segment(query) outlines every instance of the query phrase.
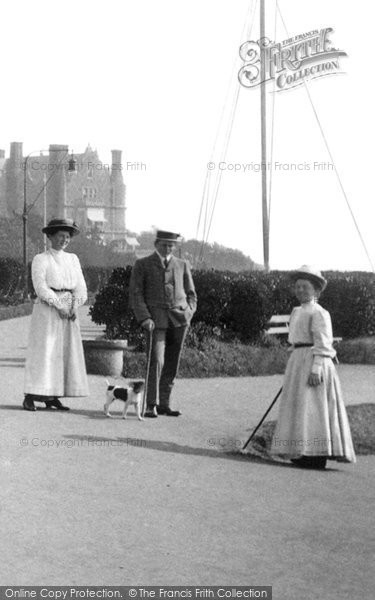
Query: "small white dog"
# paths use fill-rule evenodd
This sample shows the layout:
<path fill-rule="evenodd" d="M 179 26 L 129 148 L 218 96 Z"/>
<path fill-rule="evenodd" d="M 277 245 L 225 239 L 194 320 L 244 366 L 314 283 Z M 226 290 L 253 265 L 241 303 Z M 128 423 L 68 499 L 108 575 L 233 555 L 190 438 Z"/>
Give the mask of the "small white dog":
<path fill-rule="evenodd" d="M 131 405 L 135 406 L 136 414 L 139 420 L 144 420 L 141 414 L 143 394 L 145 385 L 143 380 L 139 380 L 129 381 L 126 387 L 122 387 L 110 384 L 110 383 L 107 379 L 106 381 L 108 385 L 106 393 L 107 399 L 106 403 L 104 405 L 104 413 L 107 417 L 111 417 L 109 410 L 111 403 L 115 400 L 120 400 L 124 402 L 124 407 L 122 415 L 122 419 L 126 419 L 128 410 Z"/>

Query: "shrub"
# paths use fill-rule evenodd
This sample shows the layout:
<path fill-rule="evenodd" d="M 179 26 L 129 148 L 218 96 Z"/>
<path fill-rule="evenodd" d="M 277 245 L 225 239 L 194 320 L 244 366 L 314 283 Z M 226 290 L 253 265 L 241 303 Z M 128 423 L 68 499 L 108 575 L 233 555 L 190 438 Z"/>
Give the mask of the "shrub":
<path fill-rule="evenodd" d="M 107 283 L 113 271 L 113 267 L 82 266 L 82 268 L 88 291 L 89 292 L 94 294 Z"/>
<path fill-rule="evenodd" d="M 197 322 L 202 322 L 209 326 L 219 326 L 226 327 L 230 311 L 231 291 L 230 287 L 231 283 L 236 277 L 233 273 L 217 271 L 195 271 L 193 275 L 198 299 L 198 307 L 194 319 Z"/>
<path fill-rule="evenodd" d="M 198 299 L 198 309 L 194 318 L 195 323 L 199 322 L 212 327 L 219 327 L 223 337 L 235 337 L 243 341 L 256 341 L 259 337 L 272 313 L 267 294 L 267 287 L 257 274 L 245 274 L 225 273 L 218 271 L 195 271 L 194 278 Z"/>
<path fill-rule="evenodd" d="M 335 335 L 345 338 L 352 338 L 360 336 L 375 334 L 375 277 L 372 273 L 354 272 L 329 272 L 325 274 L 329 280 L 329 284 L 322 295 L 321 304 L 330 312 L 334 328 Z"/>
<path fill-rule="evenodd" d="M 23 274 L 23 267 L 22 263 L 12 258 L 0 258 L 0 302 L 4 304 L 12 304 L 21 301 L 22 292 Z"/>
<path fill-rule="evenodd" d="M 5 258 L 0 258 L 0 302 L 8 304 L 13 304 L 22 300 L 23 292 L 23 266 L 22 261 L 7 257 Z M 100 287 L 103 287 L 113 271 L 113 267 L 105 267 L 90 266 L 83 267 L 83 271 L 88 290 L 90 293 L 96 293 Z M 35 297 L 31 276 L 31 262 L 28 263 L 28 275 L 29 293 Z"/>
<path fill-rule="evenodd" d="M 275 314 L 290 314 L 294 306 L 298 305 L 298 302 L 294 295 L 292 286 L 286 272 L 277 271 L 273 271 L 268 274 L 262 273 L 257 274 L 258 280 L 264 285 L 264 294 L 266 294 L 268 299 L 268 307 L 269 317 Z"/>
<path fill-rule="evenodd" d="M 186 337 L 185 346 L 191 348 L 195 349 L 199 351 L 207 351 L 213 346 L 215 338 L 221 338 L 221 332 L 220 328 L 217 328 L 207 325 L 203 322 L 194 323 L 194 321 L 189 329 Z"/>
<path fill-rule="evenodd" d="M 261 342 L 266 323 L 273 314 L 288 314 L 297 303 L 286 273 L 277 271 L 267 274 L 260 272 L 254 272 L 238 274 L 215 271 L 195 271 L 193 275 L 198 297 L 198 308 L 194 318 L 194 328 L 189 334 L 187 346 L 199 347 L 205 337 L 227 340 L 237 339 L 246 342 Z M 327 274 L 329 283 L 319 302 L 331 313 L 334 335 L 348 338 L 375 334 L 375 276 L 370 273 L 346 273 L 332 272 Z M 128 298 L 131 267 L 114 269 L 107 284 L 101 287 L 91 314 L 95 323 L 106 324 L 108 337 L 125 337 L 133 340 L 139 346 L 143 338 L 129 309 Z"/>
<path fill-rule="evenodd" d="M 108 339 L 127 339 L 131 345 L 135 345 L 138 348 L 143 348 L 143 336 L 138 326 L 134 316 L 129 306 L 129 286 L 132 267 L 128 266 L 125 268 L 117 268 L 112 271 L 108 281 L 100 290 L 96 296 L 94 305 L 90 309 L 89 313 L 93 321 L 98 324 L 106 324 L 106 329 L 105 334 Z"/>
<path fill-rule="evenodd" d="M 266 292 L 266 287 L 257 277 L 251 276 L 242 276 L 231 282 L 230 314 L 229 315 L 227 325 L 238 337 L 242 342 L 257 341 L 265 327 L 270 315 L 271 310 Z"/>

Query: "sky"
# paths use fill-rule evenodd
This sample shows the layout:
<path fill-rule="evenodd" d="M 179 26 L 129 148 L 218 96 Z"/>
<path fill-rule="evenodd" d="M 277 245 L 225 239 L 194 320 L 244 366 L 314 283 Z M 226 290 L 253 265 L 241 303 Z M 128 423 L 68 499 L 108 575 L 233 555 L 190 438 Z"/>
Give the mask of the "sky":
<path fill-rule="evenodd" d="M 23 141 L 25 154 L 47 148 L 51 144 L 68 144 L 70 149 L 80 154 L 90 143 L 104 163 L 110 163 L 110 149 L 123 150 L 123 174 L 127 189 L 126 227 L 135 233 L 155 227 L 179 232 L 186 238 L 203 236 L 202 221 L 198 224 L 208 163 L 213 161 L 210 189 L 211 195 L 223 156 L 224 139 L 238 86 L 237 73 L 242 64 L 238 47 L 249 38 L 252 13 L 257 15 L 250 39 L 258 39 L 258 9 L 255 0 L 138 0 L 76 1 L 35 0 L 4 1 L 0 29 L 3 50 L 0 143 L 8 156 L 11 141 Z M 276 94 L 274 108 L 273 164 L 271 210 L 270 237 L 270 266 L 276 269 L 288 269 L 311 263 L 322 269 L 371 270 L 371 264 L 363 247 L 335 173 L 305 89 L 303 85 L 296 89 Z M 278 0 L 288 36 L 280 19 L 274 19 L 276 1 L 267 0 L 267 36 L 278 41 L 322 27 L 332 27 L 331 42 L 349 56 L 340 60 L 341 74 L 317 79 L 309 83 L 309 91 L 351 208 L 373 264 L 375 259 L 373 180 L 374 100 L 371 53 L 375 9 L 369 1 L 325 0 L 306 1 Z M 256 170 L 260 160 L 259 89 L 247 89 L 241 86 L 208 240 L 239 249 L 258 263 L 263 263 L 260 172 Z M 272 122 L 272 84 L 267 85 L 268 121 Z"/>

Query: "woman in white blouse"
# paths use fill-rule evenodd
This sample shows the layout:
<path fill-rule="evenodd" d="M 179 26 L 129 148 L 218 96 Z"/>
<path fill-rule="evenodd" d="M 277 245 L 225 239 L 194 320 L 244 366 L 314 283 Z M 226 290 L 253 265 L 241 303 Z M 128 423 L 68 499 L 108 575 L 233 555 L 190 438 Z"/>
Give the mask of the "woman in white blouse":
<path fill-rule="evenodd" d="M 65 396 L 70 397 L 87 396 L 89 392 L 81 336 L 77 316 L 77 308 L 87 300 L 87 291 L 79 260 L 76 255 L 64 252 L 72 236 L 80 233 L 77 225 L 70 219 L 54 219 L 42 230 L 50 240 L 51 246 L 47 251 L 35 256 L 32 262 L 32 280 L 37 297 L 34 304 L 29 335 L 25 374 L 25 395 L 23 406 L 25 410 L 36 411 L 35 401 L 44 402 L 47 408 L 55 408 L 59 410 L 70 410 L 58 399 Z"/>
<path fill-rule="evenodd" d="M 271 452 L 288 458 L 298 467 L 325 469 L 327 459 L 349 462 L 356 462 L 347 415 L 343 400 L 338 377 L 333 361 L 336 353 L 332 345 L 332 327 L 329 313 L 316 302 L 320 294 L 326 286 L 327 282 L 320 272 L 309 266 L 305 265 L 291 274 L 296 296 L 302 306 L 293 309 L 290 320 L 289 337 L 292 352 L 286 369 L 280 403 L 278 420 L 272 442 Z"/>

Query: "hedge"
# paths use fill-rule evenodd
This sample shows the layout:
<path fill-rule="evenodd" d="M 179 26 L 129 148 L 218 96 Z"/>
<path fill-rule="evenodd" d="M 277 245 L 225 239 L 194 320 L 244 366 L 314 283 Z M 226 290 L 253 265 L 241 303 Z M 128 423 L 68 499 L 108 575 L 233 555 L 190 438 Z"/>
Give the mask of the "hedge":
<path fill-rule="evenodd" d="M 353 272 L 341 273 L 336 271 L 325 273 L 329 283 L 322 297 L 322 304 L 331 314 L 335 335 L 341 336 L 345 338 L 352 338 L 369 335 L 375 335 L 375 275 L 371 273 L 357 272 Z"/>
<path fill-rule="evenodd" d="M 0 258 L 0 303 L 5 304 L 11 304 L 20 294 L 22 292 L 23 268 L 22 264 L 18 261 L 12 258 L 6 257 L 8 258 Z"/>
<path fill-rule="evenodd" d="M 194 270 L 194 276 L 198 297 L 198 308 L 193 321 L 204 325 L 207 331 L 215 328 L 220 331 L 222 336 L 233 336 L 244 342 L 252 342 L 258 339 L 272 314 L 289 314 L 294 306 L 298 304 L 288 279 L 288 272 L 272 271 L 268 274 L 260 271 L 245 273 Z M 375 335 L 375 275 L 367 272 L 345 272 L 331 271 L 324 273 L 329 283 L 319 301 L 330 312 L 335 336 L 340 336 L 346 339 Z M 118 268 L 88 266 L 83 269 L 89 292 L 97 295 L 92 314 L 94 321 L 106 325 L 108 335 L 114 337 L 126 337 L 130 334 L 136 335 L 136 325 L 128 306 L 128 286 L 132 267 Z M 22 299 L 23 271 L 22 263 L 10 258 L 0 258 L 0 304 L 18 304 Z M 33 293 L 31 277 L 29 277 L 30 292 Z"/>
<path fill-rule="evenodd" d="M 88 290 L 91 293 L 95 293 L 105 285 L 109 279 L 114 268 L 110 267 L 85 266 L 82 268 Z"/>
<path fill-rule="evenodd" d="M 104 285 L 96 296 L 94 304 L 90 309 L 90 314 L 94 322 L 98 324 L 106 324 L 106 336 L 111 339 L 128 339 L 130 343 L 135 343 L 137 346 L 141 341 L 141 336 L 134 316 L 129 307 L 129 285 L 132 268 L 130 265 L 124 268 L 117 268 L 113 270 L 109 278 L 108 282 Z"/>
<path fill-rule="evenodd" d="M 21 300 L 23 296 L 23 264 L 18 260 L 3 256 L 0 260 L 0 303 L 7 304 L 13 304 Z M 83 271 L 87 286 L 89 292 L 94 294 L 106 284 L 113 270 L 113 267 L 104 267 L 88 266 L 83 268 Z M 34 291 L 31 279 L 31 262 L 28 266 L 29 276 L 29 293 L 33 295 Z"/>
<path fill-rule="evenodd" d="M 208 331 L 216 330 L 222 337 L 231 336 L 245 342 L 256 342 L 261 337 L 267 322 L 273 314 L 289 314 L 298 303 L 294 296 L 287 272 L 274 271 L 268 274 L 256 272 L 237 274 L 218 271 L 194 271 L 194 277 L 198 298 L 198 308 L 194 319 L 195 327 L 204 325 L 203 330 Z M 375 277 L 373 273 L 357 272 L 325 272 L 329 284 L 318 302 L 331 313 L 335 336 L 351 338 L 375 334 Z M 131 267 L 114 269 L 107 284 L 103 286 L 97 295 L 91 314 L 94 322 L 106 325 L 108 337 L 126 337 L 137 335 L 137 326 L 128 306 L 128 296 Z"/>

